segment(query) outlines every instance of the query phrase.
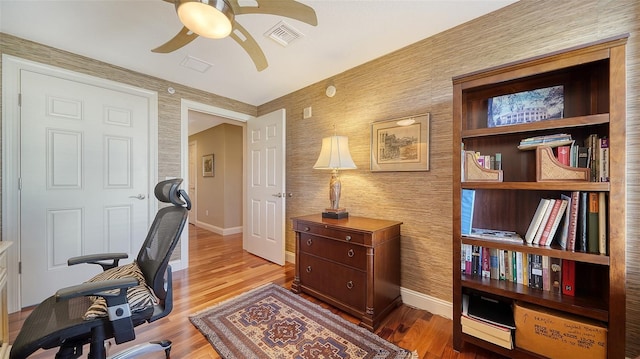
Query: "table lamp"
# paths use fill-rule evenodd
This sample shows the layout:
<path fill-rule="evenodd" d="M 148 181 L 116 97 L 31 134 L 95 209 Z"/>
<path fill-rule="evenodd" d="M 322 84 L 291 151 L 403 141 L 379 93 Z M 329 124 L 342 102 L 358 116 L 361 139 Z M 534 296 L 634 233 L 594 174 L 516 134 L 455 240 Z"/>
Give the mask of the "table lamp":
<path fill-rule="evenodd" d="M 348 217 L 348 213 L 345 208 L 341 208 L 339 204 L 341 192 L 341 185 L 338 174 L 338 170 L 347 169 L 355 169 L 357 168 L 351 157 L 348 146 L 348 138 L 345 136 L 339 136 L 336 135 L 323 138 L 321 151 L 318 159 L 313 168 L 316 169 L 328 169 L 332 170 L 332 174 L 329 189 L 330 200 L 331 206 L 321 213 L 323 218 L 328 218 L 339 219 Z"/>

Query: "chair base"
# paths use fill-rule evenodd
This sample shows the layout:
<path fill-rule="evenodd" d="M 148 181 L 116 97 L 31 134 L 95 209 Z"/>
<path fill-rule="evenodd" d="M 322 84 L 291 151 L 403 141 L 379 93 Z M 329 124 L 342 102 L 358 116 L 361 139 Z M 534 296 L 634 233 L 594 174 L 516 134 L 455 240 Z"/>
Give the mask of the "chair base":
<path fill-rule="evenodd" d="M 170 357 L 170 353 L 172 342 L 168 340 L 163 340 L 161 341 L 155 341 L 147 343 L 134 346 L 128 349 L 122 351 L 112 356 L 109 356 L 108 359 L 122 359 L 133 358 L 143 354 L 155 352 L 164 351 L 167 359 Z"/>

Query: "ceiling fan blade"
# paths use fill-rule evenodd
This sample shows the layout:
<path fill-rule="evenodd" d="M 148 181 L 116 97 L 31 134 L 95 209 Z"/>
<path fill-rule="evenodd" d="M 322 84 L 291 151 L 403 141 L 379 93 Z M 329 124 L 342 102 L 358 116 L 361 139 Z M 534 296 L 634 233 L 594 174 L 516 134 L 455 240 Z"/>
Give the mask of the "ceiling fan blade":
<path fill-rule="evenodd" d="M 235 21 L 233 23 L 233 29 L 230 36 L 234 40 L 248 53 L 255 65 L 257 70 L 261 71 L 267 68 L 268 64 L 265 56 L 263 52 L 253 37 L 249 34 L 247 30 Z M 238 31 L 242 37 L 237 34 Z"/>
<path fill-rule="evenodd" d="M 195 33 L 191 32 L 188 28 L 184 27 L 176 36 L 164 44 L 150 51 L 157 53 L 167 53 L 172 52 L 186 45 L 199 36 Z"/>
<path fill-rule="evenodd" d="M 298 20 L 314 26 L 318 24 L 316 14 L 313 8 L 299 2 L 292 0 L 255 0 L 259 6 L 241 6 L 238 4 L 238 0 L 228 0 L 233 9 L 235 15 L 248 14 L 266 14 L 282 16 Z"/>

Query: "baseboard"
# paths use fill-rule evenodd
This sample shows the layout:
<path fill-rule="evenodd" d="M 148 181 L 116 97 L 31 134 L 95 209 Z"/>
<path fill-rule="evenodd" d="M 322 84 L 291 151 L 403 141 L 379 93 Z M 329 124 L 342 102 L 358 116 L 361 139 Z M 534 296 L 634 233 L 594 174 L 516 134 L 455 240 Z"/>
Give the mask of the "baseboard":
<path fill-rule="evenodd" d="M 433 314 L 442 316 L 449 319 L 452 319 L 453 313 L 452 303 L 412 290 L 402 287 L 400 288 L 403 305 L 404 304 L 423 310 L 425 310 Z M 286 262 L 295 263 L 295 253 L 287 251 L 285 254 Z"/>
<path fill-rule="evenodd" d="M 230 235 L 235 234 L 242 233 L 243 227 L 241 226 L 237 227 L 223 228 L 202 222 L 196 220 L 195 224 L 197 227 L 205 229 L 217 234 L 225 236 L 226 235 Z"/>
<path fill-rule="evenodd" d="M 285 261 L 288 262 L 296 264 L 295 263 L 295 254 L 294 252 L 286 251 L 285 254 Z"/>
<path fill-rule="evenodd" d="M 433 314 L 442 316 L 451 320 L 453 316 L 453 307 L 452 303 L 415 291 L 401 287 L 401 296 L 404 304 L 420 309 L 425 310 Z"/>

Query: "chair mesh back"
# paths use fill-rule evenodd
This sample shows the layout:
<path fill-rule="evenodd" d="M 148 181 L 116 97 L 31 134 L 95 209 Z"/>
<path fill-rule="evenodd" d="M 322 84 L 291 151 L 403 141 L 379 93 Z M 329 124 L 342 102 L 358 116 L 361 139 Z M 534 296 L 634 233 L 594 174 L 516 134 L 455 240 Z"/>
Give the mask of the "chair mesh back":
<path fill-rule="evenodd" d="M 155 194 L 159 201 L 172 203 L 173 205 L 162 208 L 157 213 L 148 233 L 144 243 L 137 257 L 137 262 L 148 284 L 160 300 L 164 300 L 166 295 L 164 284 L 164 275 L 172 253 L 179 240 L 187 219 L 190 202 L 186 193 L 178 188 L 183 179 L 174 179 L 158 183 L 155 189 Z M 179 197 L 183 196 L 184 200 Z"/>

